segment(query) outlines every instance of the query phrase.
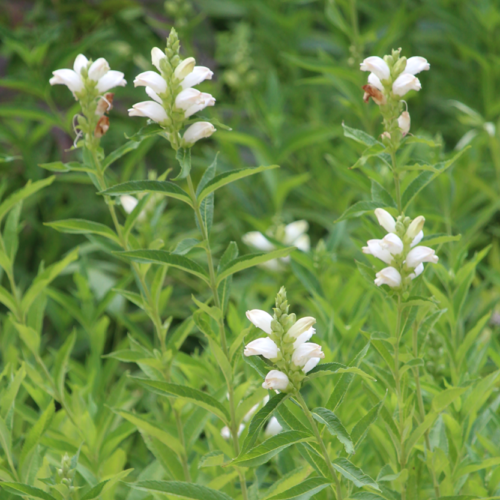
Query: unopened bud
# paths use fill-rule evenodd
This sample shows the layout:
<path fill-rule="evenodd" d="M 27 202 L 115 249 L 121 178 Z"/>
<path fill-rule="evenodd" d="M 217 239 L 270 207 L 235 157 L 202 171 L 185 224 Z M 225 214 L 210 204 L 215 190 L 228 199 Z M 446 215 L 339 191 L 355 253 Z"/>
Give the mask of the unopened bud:
<path fill-rule="evenodd" d="M 398 60 L 394 65 L 391 74 L 394 78 L 400 75 L 405 69 L 407 64 L 407 60 L 406 57 L 402 57 L 398 59 Z"/>
<path fill-rule="evenodd" d="M 406 236 L 411 240 L 412 240 L 423 230 L 424 222 L 425 224 L 425 219 L 423 216 L 419 216 L 413 220 L 408 228 L 406 232 Z"/>
<path fill-rule="evenodd" d="M 401 130 L 403 137 L 408 133 L 410 129 L 411 121 L 409 113 L 405 110 L 400 116 L 398 119 L 398 124 Z"/>
<path fill-rule="evenodd" d="M 174 75 L 178 80 L 182 80 L 193 71 L 194 68 L 196 63 L 195 59 L 192 57 L 188 57 L 190 58 L 185 59 L 177 66 L 175 70 Z"/>

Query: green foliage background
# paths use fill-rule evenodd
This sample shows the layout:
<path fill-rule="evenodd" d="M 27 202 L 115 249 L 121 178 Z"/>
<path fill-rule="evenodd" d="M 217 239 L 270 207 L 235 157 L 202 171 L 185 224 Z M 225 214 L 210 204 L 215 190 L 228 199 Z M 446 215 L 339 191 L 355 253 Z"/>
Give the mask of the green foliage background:
<path fill-rule="evenodd" d="M 316 337 L 327 355 L 325 361 L 349 364 L 373 332 L 385 332 L 394 315 L 389 299 L 357 270 L 356 261 L 373 266 L 359 250 L 366 240 L 382 234 L 371 214 L 334 223 L 355 202 L 372 199 L 371 177 L 391 192 L 393 175 L 376 159 L 350 171 L 365 147 L 344 137 L 342 123 L 377 136 L 382 132 L 377 106 L 363 103 L 361 88 L 367 77 L 357 68 L 364 57 L 389 53 L 392 48 L 402 47 L 405 56 L 420 55 L 429 60 L 432 70 L 419 75 L 423 89 L 408 101 L 413 133 L 441 144 L 434 149 L 419 143 L 407 149 L 407 163 L 436 163 L 471 144 L 454 165 L 421 192 L 406 213 L 410 216 L 425 215 L 427 234 L 462 235 L 459 241 L 437 246 L 440 264 L 428 267 L 419 285 L 422 295 L 432 293 L 442 313 L 422 337 L 423 383 L 426 404 L 450 385 L 467 389 L 437 420 L 431 431 L 443 496 L 500 497 L 500 429 L 498 383 L 500 364 L 499 323 L 500 239 L 500 122 L 500 2 L 492 0 L 353 0 L 335 1 L 264 0 L 70 1 L 6 1 L 0 12 L 0 190 L 3 199 L 30 180 L 41 180 L 50 174 L 37 165 L 80 158 L 72 150 L 72 119 L 78 109 L 68 89 L 47 84 L 53 70 L 70 66 L 78 53 L 107 58 L 112 69 L 124 71 L 128 86 L 116 89 L 110 129 L 101 142 L 108 154 L 144 125 L 144 120 L 127 117 L 127 108 L 144 99 L 143 90 L 132 87 L 135 74 L 150 69 L 150 47 L 160 46 L 173 25 L 182 40 L 182 52 L 214 70 L 215 78 L 202 87 L 217 98 L 216 106 L 203 113 L 225 124 L 210 140 L 198 143 L 193 160 L 193 176 L 198 180 L 219 151 L 218 171 L 276 163 L 282 167 L 244 180 L 217 192 L 212 240 L 215 253 L 221 254 L 230 241 L 236 241 L 242 254 L 252 251 L 241 242 L 242 234 L 301 219 L 309 221 L 312 246 L 310 254 L 295 253 L 290 264 L 281 274 L 255 268 L 235 277 L 228 316 L 231 341 L 247 326 L 246 309 L 270 309 L 279 286 L 286 286 L 291 307 L 300 316 L 313 314 L 318 320 Z M 148 494 L 129 490 L 115 475 L 132 468 L 126 480 L 177 477 L 177 470 L 166 469 L 133 424 L 112 411 L 137 411 L 175 435 L 168 404 L 140 389 L 127 378 L 127 372 L 138 373 L 137 365 L 101 356 L 128 347 L 127 333 L 151 350 L 156 344 L 147 314 L 112 289 L 136 290 L 128 265 L 105 253 L 97 239 L 57 232 L 43 223 L 76 217 L 112 225 L 107 208 L 85 173 L 58 174 L 54 182 L 24 202 L 15 273 L 19 288 L 26 291 L 41 267 L 55 263 L 78 245 L 81 255 L 37 298 L 29 317 L 30 325 L 42 332 L 42 356 L 50 368 L 57 367 L 56 357 L 75 330 L 75 345 L 67 364 L 66 390 L 88 447 L 82 450 L 81 486 L 114 477 L 102 494 L 102 499 L 144 500 Z M 21 453 L 28 430 L 42 419 L 51 394 L 4 307 L 0 305 L 0 382 L 7 393 L 20 378 L 13 417 L 7 404 L 0 403 L 1 418 L 15 418 L 12 446 L 15 463 L 28 467 Z M 208 354 L 203 334 L 192 327 L 173 363 L 176 379 L 223 397 L 223 378 Z M 338 414 L 348 429 L 384 396 L 391 384 L 380 352 L 371 347 L 362 365 L 378 382 L 356 378 Z M 156 135 L 112 165 L 108 173 L 112 183 L 143 179 L 178 166 L 168 145 Z M 144 246 L 160 238 L 169 251 L 184 239 L 198 235 L 191 212 L 174 200 L 158 202 L 150 224 L 139 226 L 137 236 Z M 82 438 L 56 405 L 53 421 L 37 439 L 38 478 L 49 477 L 64 453 L 76 454 Z M 205 414 L 182 407 L 193 475 L 204 485 L 227 473 L 197 466 L 211 439 L 223 451 L 229 446 L 220 437 L 220 425 Z M 173 332 L 193 311 L 191 293 L 206 301 L 206 290 L 180 272 L 169 269 L 161 301 L 163 318 L 172 317 Z M 379 418 L 352 460 L 375 479 L 385 464 L 398 468 L 392 445 Z M 256 471 L 251 498 L 305 464 L 290 448 Z M 421 445 L 410 471 L 409 498 L 429 498 L 433 493 Z M 322 406 L 340 378 L 336 374 L 306 388 L 310 407 Z M 246 365 L 239 376 L 248 394 L 259 394 L 260 378 Z M 8 459 L 3 443 L 0 479 L 7 482 Z M 224 491 L 238 497 L 230 477 Z M 390 410 L 395 404 L 390 390 L 385 400 Z M 398 478 L 383 483 L 397 491 Z M 34 481 L 34 464 L 23 482 Z M 415 177 L 410 171 L 403 180 L 403 188 Z M 195 249 L 189 257 L 202 259 L 202 251 Z M 1 285 L 8 287 L 7 277 L 0 273 Z M 470 331 L 465 352 L 459 348 Z M 312 498 L 328 498 L 326 489 Z"/>

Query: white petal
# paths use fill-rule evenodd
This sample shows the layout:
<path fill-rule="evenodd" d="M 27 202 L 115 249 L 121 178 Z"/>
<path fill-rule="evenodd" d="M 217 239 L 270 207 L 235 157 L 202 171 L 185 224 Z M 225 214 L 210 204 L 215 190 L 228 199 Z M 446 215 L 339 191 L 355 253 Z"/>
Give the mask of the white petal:
<path fill-rule="evenodd" d="M 360 68 L 363 71 L 369 71 L 373 73 L 381 80 L 387 80 L 390 76 L 390 70 L 386 62 L 381 58 L 377 56 L 372 56 L 367 58 L 361 63 Z"/>
<path fill-rule="evenodd" d="M 129 116 L 140 116 L 147 117 L 159 123 L 163 122 L 167 119 L 167 115 L 163 107 L 159 104 L 153 101 L 146 101 L 135 104 L 131 110 L 129 110 Z"/>
<path fill-rule="evenodd" d="M 405 94 L 411 90 L 419 91 L 421 89 L 421 85 L 419 79 L 412 75 L 407 73 L 403 73 L 397 78 L 392 87 L 393 93 L 400 96 L 404 96 Z"/>
<path fill-rule="evenodd" d="M 381 81 L 377 75 L 374 74 L 376 73 L 370 73 L 369 77 L 368 78 L 368 83 L 372 85 L 378 89 L 378 90 L 383 91 L 384 89 L 383 85 L 382 85 Z"/>
<path fill-rule="evenodd" d="M 61 69 L 53 72 L 54 77 L 50 79 L 50 85 L 61 84 L 65 85 L 73 92 L 77 92 L 82 91 L 84 87 L 83 82 L 81 76 L 74 71 L 69 69 Z"/>
<path fill-rule="evenodd" d="M 80 54 L 76 57 L 73 68 L 76 73 L 80 75 L 82 69 L 86 67 L 88 64 L 88 59 L 82 54 Z"/>
<path fill-rule="evenodd" d="M 203 138 L 210 137 L 216 130 L 214 126 L 209 122 L 196 122 L 189 127 L 184 133 L 183 140 L 186 145 L 190 145 L 194 143 Z"/>
<path fill-rule="evenodd" d="M 209 68 L 201 66 L 195 66 L 192 72 L 185 77 L 181 84 L 182 89 L 190 88 L 197 85 L 205 80 L 212 80 L 213 72 Z"/>
<path fill-rule="evenodd" d="M 391 287 L 399 287 L 402 281 L 401 276 L 397 269 L 390 267 L 386 267 L 376 274 L 375 284 L 378 286 L 385 284 Z"/>
<path fill-rule="evenodd" d="M 421 263 L 414 269 L 414 273 L 412 273 L 409 275 L 412 280 L 419 276 L 423 271 L 424 270 L 424 266 L 423 263 Z"/>
<path fill-rule="evenodd" d="M 426 59 L 418 56 L 415 56 L 408 59 L 405 69 L 402 73 L 406 73 L 414 75 L 422 71 L 430 69 L 430 65 Z"/>
<path fill-rule="evenodd" d="M 184 90 L 179 93 L 175 100 L 175 106 L 180 109 L 186 110 L 190 107 L 202 100 L 201 97 L 201 92 L 195 89 L 189 88 Z"/>
<path fill-rule="evenodd" d="M 153 90 L 158 94 L 161 94 L 165 92 L 167 88 L 167 84 L 163 77 L 157 73 L 153 71 L 148 71 L 141 73 L 135 78 L 134 83 L 134 87 L 141 86 L 149 87 Z"/>
<path fill-rule="evenodd" d="M 110 69 L 108 62 L 104 58 L 100 58 L 93 62 L 89 69 L 88 75 L 91 80 L 98 81 L 105 75 L 107 74 Z M 123 78 L 123 73 L 122 76 Z"/>
<path fill-rule="evenodd" d="M 268 241 L 266 237 L 261 233 L 256 231 L 252 231 L 242 236 L 242 240 L 245 244 L 253 247 L 259 250 L 266 251 L 266 252 L 275 249 L 274 245 Z"/>
<path fill-rule="evenodd" d="M 209 106 L 213 106 L 216 101 L 214 97 L 206 93 L 202 93 L 200 96 L 198 101 L 190 106 L 185 110 L 185 118 L 188 118 L 197 112 L 202 110 Z"/>
<path fill-rule="evenodd" d="M 265 436 L 269 438 L 280 433 L 283 429 L 276 417 L 273 416 L 269 421 L 265 430 Z"/>
<path fill-rule="evenodd" d="M 409 114 L 406 110 L 399 116 L 398 121 L 398 125 L 402 132 L 403 136 L 405 136 L 409 132 L 411 124 L 411 119 Z"/>
<path fill-rule="evenodd" d="M 303 234 L 297 239 L 295 241 L 293 245 L 300 250 L 304 252 L 309 252 L 310 248 L 310 239 L 308 235 L 307 234 Z"/>
<path fill-rule="evenodd" d="M 122 206 L 127 213 L 131 213 L 135 208 L 139 202 L 135 197 L 128 195 L 123 195 L 120 197 L 120 201 Z"/>
<path fill-rule="evenodd" d="M 271 324 L 273 318 L 270 314 L 265 311 L 256 309 L 254 310 L 250 310 L 245 313 L 249 321 L 253 324 L 258 328 L 264 331 L 265 333 L 270 334 L 272 333 Z"/>
<path fill-rule="evenodd" d="M 410 247 L 412 248 L 420 243 L 421 240 L 423 239 L 424 235 L 423 231 L 420 231 L 415 237 L 411 243 Z"/>
<path fill-rule="evenodd" d="M 120 86 L 125 86 L 127 82 L 123 78 L 124 74 L 118 71 L 110 70 L 103 77 L 99 79 L 97 86 L 98 93 L 103 93 L 115 87 Z"/>
<path fill-rule="evenodd" d="M 196 62 L 194 58 L 193 57 L 189 57 L 189 58 L 184 59 L 177 67 L 174 72 L 174 76 L 179 80 L 182 80 L 191 73 L 194 69 Z"/>
<path fill-rule="evenodd" d="M 146 86 L 145 90 L 148 96 L 155 101 L 161 105 L 163 104 L 163 101 L 162 100 L 154 90 L 150 87 Z"/>
<path fill-rule="evenodd" d="M 156 47 L 154 47 L 151 52 L 152 64 L 159 70 L 157 71 L 161 71 L 160 63 L 162 59 L 166 59 L 166 54 L 160 49 Z"/>
<path fill-rule="evenodd" d="M 253 341 L 246 345 L 244 351 L 244 355 L 248 357 L 248 356 L 261 355 L 268 359 L 273 359 L 277 357 L 279 350 L 276 344 L 273 340 L 268 337 L 260 338 Z"/>
<path fill-rule="evenodd" d="M 392 263 L 393 259 L 392 255 L 387 247 L 382 246 L 382 240 L 374 239 L 367 242 L 368 247 L 363 247 L 362 251 L 366 254 L 370 254 L 388 264 Z"/>
<path fill-rule="evenodd" d="M 285 226 L 285 237 L 283 242 L 287 245 L 290 245 L 294 243 L 296 239 L 308 231 L 309 225 L 307 221 L 303 220 L 299 220 L 291 223 Z"/>
<path fill-rule="evenodd" d="M 271 370 L 267 375 L 264 382 L 261 386 L 265 389 L 284 390 L 288 387 L 289 380 L 286 374 L 278 370 Z"/>
<path fill-rule="evenodd" d="M 320 359 L 321 358 L 310 358 L 306 363 L 303 368 L 302 371 L 306 374 L 310 371 L 319 363 Z"/>
<path fill-rule="evenodd" d="M 392 233 L 388 233 L 383 239 L 381 243 L 382 247 L 387 249 L 392 255 L 398 255 L 404 250 L 404 245 L 402 241 L 396 234 Z"/>
<path fill-rule="evenodd" d="M 416 268 L 420 264 L 424 262 L 437 263 L 439 259 L 437 255 L 435 255 L 435 250 L 431 248 L 423 246 L 417 246 L 408 253 L 406 261 L 406 265 L 411 268 Z"/>
<path fill-rule="evenodd" d="M 377 218 L 379 223 L 387 232 L 394 233 L 396 232 L 396 222 L 394 218 L 385 210 L 380 208 L 375 209 L 375 214 Z"/>
<path fill-rule="evenodd" d="M 315 329 L 311 327 L 307 330 L 298 336 L 293 345 L 295 350 L 296 349 L 302 344 L 309 341 L 311 337 L 315 334 Z"/>
<path fill-rule="evenodd" d="M 316 319 L 313 317 L 304 317 L 295 322 L 296 323 L 287 331 L 287 335 L 291 337 L 296 339 L 303 333 L 307 331 L 316 323 Z"/>
<path fill-rule="evenodd" d="M 301 344 L 298 348 L 294 350 L 292 357 L 292 361 L 295 365 L 300 367 L 304 367 L 309 359 L 314 358 L 324 358 L 324 354 L 321 349 L 320 345 L 314 343 L 306 342 L 308 343 Z"/>

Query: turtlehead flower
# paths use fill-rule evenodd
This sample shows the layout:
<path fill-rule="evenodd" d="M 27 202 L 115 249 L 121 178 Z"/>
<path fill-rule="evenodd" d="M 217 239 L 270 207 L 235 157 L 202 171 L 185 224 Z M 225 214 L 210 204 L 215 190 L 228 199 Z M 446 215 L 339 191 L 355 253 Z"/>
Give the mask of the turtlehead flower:
<path fill-rule="evenodd" d="M 126 84 L 123 73 L 117 71 L 111 70 L 108 63 L 104 58 L 100 58 L 93 62 L 89 61 L 83 54 L 79 54 L 75 60 L 73 69 L 65 69 L 55 70 L 52 77 L 48 82 L 52 85 L 66 85 L 72 92 L 77 101 L 83 92 L 88 92 L 94 89 L 100 95 L 117 86 L 125 86 Z"/>
<path fill-rule="evenodd" d="M 380 286 L 384 284 L 389 286 L 392 288 L 397 288 L 401 285 L 402 279 L 400 274 L 398 270 L 393 267 L 386 267 L 376 274 L 375 285 Z"/>
<path fill-rule="evenodd" d="M 428 247 L 422 246 L 418 246 L 411 250 L 408 254 L 406 260 L 406 265 L 411 268 L 415 268 L 424 262 L 437 263 L 439 259 L 434 250 Z"/>
<path fill-rule="evenodd" d="M 147 94 L 152 100 L 139 103 L 129 108 L 129 116 L 136 116 L 147 117 L 161 125 L 166 131 L 172 146 L 176 151 L 179 147 L 189 148 L 200 139 L 210 137 L 216 130 L 212 124 L 207 122 L 199 122 L 192 125 L 181 135 L 180 131 L 185 125 L 188 118 L 207 107 L 215 105 L 215 98 L 210 94 L 201 92 L 192 87 L 212 78 L 213 73 L 210 69 L 202 66 L 196 66 L 195 58 L 189 57 L 180 61 L 179 52 L 179 43 L 176 31 L 172 30 L 167 41 L 167 47 L 165 52 L 156 47 L 152 49 L 151 55 L 152 63 L 159 72 L 147 71 L 140 74 L 134 80 L 135 86 L 144 86 Z"/>
<path fill-rule="evenodd" d="M 302 371 L 306 374 L 314 368 L 318 364 L 321 359 L 320 357 L 312 357 L 311 359 L 310 357 L 302 369 Z"/>
<path fill-rule="evenodd" d="M 268 438 L 278 434 L 283 430 L 283 428 L 280 424 L 276 417 L 273 416 L 269 421 L 265 430 L 265 437 Z"/>
<path fill-rule="evenodd" d="M 272 390 L 277 390 L 282 391 L 288 388 L 289 382 L 288 376 L 284 373 L 278 370 L 271 370 L 267 375 L 264 382 L 261 386 L 265 389 Z"/>
<path fill-rule="evenodd" d="M 294 246 L 304 252 L 310 251 L 310 239 L 307 233 L 309 227 L 307 221 L 303 220 L 299 220 L 291 223 L 285 226 L 281 225 L 274 229 L 269 230 L 267 234 L 271 237 L 287 246 Z M 242 239 L 245 244 L 254 248 L 260 251 L 268 252 L 275 249 L 275 246 L 267 239 L 265 235 L 257 231 L 253 231 L 243 235 Z M 290 261 L 290 257 L 286 257 L 279 260 L 275 259 L 265 262 L 261 266 L 274 271 L 278 271 L 283 269 L 283 265 Z"/>
<path fill-rule="evenodd" d="M 396 229 L 396 222 L 394 218 L 385 210 L 380 208 L 375 209 L 375 214 L 379 223 L 387 232 L 391 233 L 395 233 Z"/>
<path fill-rule="evenodd" d="M 299 345 L 294 351 L 292 357 L 292 361 L 295 365 L 300 367 L 304 367 L 308 361 L 312 358 L 324 358 L 324 354 L 320 345 L 313 343 L 307 342 Z"/>
<path fill-rule="evenodd" d="M 123 195 L 121 196 L 120 197 L 120 202 L 126 213 L 130 214 L 135 208 L 139 202 L 140 201 L 136 198 L 132 196 L 128 195 Z"/>
<path fill-rule="evenodd" d="M 406 235 L 409 239 L 414 241 L 421 233 L 422 237 L 423 237 L 423 227 L 425 222 L 425 218 L 422 216 L 417 216 L 410 224 L 406 232 Z"/>
<path fill-rule="evenodd" d="M 275 342 L 268 337 L 265 338 L 260 338 L 253 341 L 246 345 L 244 352 L 244 356 L 262 355 L 267 359 L 273 359 L 277 358 L 279 350 Z"/>
<path fill-rule="evenodd" d="M 419 91 L 421 88 L 421 84 L 418 78 L 409 73 L 405 73 L 400 75 L 393 84 L 392 90 L 395 95 L 402 96 L 406 94 L 411 90 Z"/>
<path fill-rule="evenodd" d="M 264 311 L 256 309 L 245 312 L 247 317 L 255 326 L 263 331 L 267 334 L 272 334 L 271 323 L 273 319 L 271 315 Z"/>
<path fill-rule="evenodd" d="M 300 319 L 287 331 L 287 335 L 291 337 L 296 339 L 300 337 L 304 332 L 308 332 L 312 330 L 311 336 L 316 331 L 311 327 L 316 323 L 316 319 L 313 317 L 305 317 Z"/>
<path fill-rule="evenodd" d="M 368 71 L 376 75 L 379 80 L 386 80 L 390 78 L 391 74 L 390 69 L 386 62 L 381 58 L 377 56 L 372 56 L 365 59 L 360 65 L 360 69 L 363 71 Z"/>
<path fill-rule="evenodd" d="M 221 432 L 220 433 L 223 438 L 223 439 L 227 440 L 231 439 L 231 432 L 229 428 L 230 427 L 224 426 L 221 430 Z M 240 424 L 238 431 L 238 437 L 239 437 L 245 428 L 245 426 L 244 424 Z"/>
<path fill-rule="evenodd" d="M 403 137 L 407 135 L 410 129 L 411 123 L 410 114 L 406 111 L 404 111 L 400 116 L 398 119 L 398 123 L 399 127 L 401 130 Z"/>

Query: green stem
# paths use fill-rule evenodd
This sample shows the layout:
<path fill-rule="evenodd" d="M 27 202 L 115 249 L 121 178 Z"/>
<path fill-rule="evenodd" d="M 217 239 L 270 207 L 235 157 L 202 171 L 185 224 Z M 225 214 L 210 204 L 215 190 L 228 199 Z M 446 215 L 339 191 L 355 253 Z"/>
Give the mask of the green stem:
<path fill-rule="evenodd" d="M 392 168 L 394 179 L 396 195 L 396 200 L 399 214 L 401 215 L 402 213 L 402 209 L 400 189 L 400 183 L 399 172 L 397 171 L 396 158 L 396 151 L 392 150 L 391 152 Z"/>
<path fill-rule="evenodd" d="M 335 495 L 337 500 L 342 500 L 341 484 L 336 472 L 332 465 L 328 452 L 320 433 L 316 423 L 305 401 L 298 390 L 295 393 L 296 398 L 302 407 L 315 435 L 317 441 L 320 447 L 325 461 L 328 467 L 329 471 L 335 482 L 335 489 L 332 483 L 332 489 L 334 489 Z"/>
<path fill-rule="evenodd" d="M 193 184 L 191 176 L 188 174 L 187 181 L 189 194 L 192 202 L 194 211 L 203 240 L 208 263 L 210 283 L 210 287 L 213 297 L 214 305 L 222 311 L 218 294 L 214 263 L 208 235 L 204 224 L 195 190 Z M 240 452 L 238 437 L 238 428 L 236 420 L 235 410 L 234 391 L 233 384 L 228 381 L 227 385 L 228 389 L 231 420 L 230 429 L 232 438 L 235 456 L 238 456 Z M 229 358 L 229 353 L 227 343 L 223 314 L 218 322 L 221 335 L 221 345 L 224 353 Z M 238 469 L 243 499 L 248 500 L 248 495 L 245 474 L 241 469 Z"/>

